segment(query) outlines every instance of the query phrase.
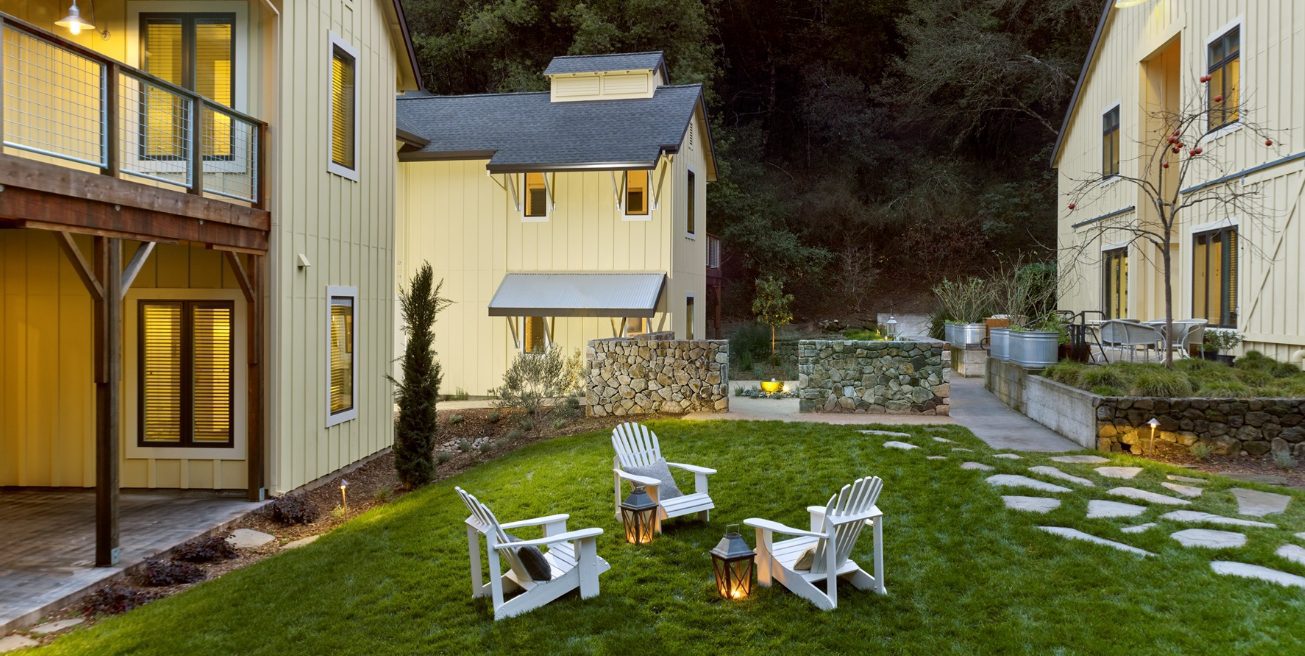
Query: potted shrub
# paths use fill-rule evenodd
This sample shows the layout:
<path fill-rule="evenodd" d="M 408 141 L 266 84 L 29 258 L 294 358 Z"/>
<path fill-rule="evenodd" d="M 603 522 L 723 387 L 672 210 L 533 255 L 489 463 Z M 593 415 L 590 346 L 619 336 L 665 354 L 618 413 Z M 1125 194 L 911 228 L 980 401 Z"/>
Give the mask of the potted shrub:
<path fill-rule="evenodd" d="M 1202 345 L 1202 352 L 1204 359 L 1221 362 L 1231 365 L 1234 361 L 1234 356 L 1220 353 L 1234 349 L 1243 342 L 1243 336 L 1234 329 L 1222 328 L 1206 328 Z"/>
<path fill-rule="evenodd" d="M 961 281 L 944 280 L 933 288 L 945 315 L 951 319 L 945 325 L 945 341 L 951 344 L 962 348 L 980 344 L 983 338 L 985 326 L 981 321 L 988 314 L 991 298 L 985 280 L 974 277 Z"/>
<path fill-rule="evenodd" d="M 1011 329 L 1008 342 L 1010 359 L 1024 368 L 1041 369 L 1057 363 L 1058 350 L 1063 327 L 1057 315 L 1050 314 L 1034 324 Z"/>

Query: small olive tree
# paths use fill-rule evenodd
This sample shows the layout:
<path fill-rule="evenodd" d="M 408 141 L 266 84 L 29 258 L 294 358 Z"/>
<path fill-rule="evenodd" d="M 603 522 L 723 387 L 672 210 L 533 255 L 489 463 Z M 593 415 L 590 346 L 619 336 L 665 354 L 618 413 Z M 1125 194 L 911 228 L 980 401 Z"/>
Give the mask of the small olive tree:
<path fill-rule="evenodd" d="M 771 333 L 771 354 L 773 358 L 776 351 L 776 335 L 778 327 L 791 323 L 793 319 L 791 304 L 795 297 L 791 294 L 786 294 L 783 289 L 783 281 L 773 276 L 768 275 L 755 280 L 755 295 L 752 307 L 753 312 L 758 321 L 769 326 Z"/>
<path fill-rule="evenodd" d="M 579 392 L 583 362 L 578 350 L 569 357 L 559 348 L 555 347 L 540 353 L 525 353 L 518 355 L 504 374 L 502 385 L 490 392 L 498 399 L 497 407 L 517 409 L 524 413 L 532 426 L 538 427 L 542 419 L 559 406 L 560 400 L 576 396 Z"/>
<path fill-rule="evenodd" d="M 435 466 L 433 451 L 438 434 L 437 401 L 442 374 L 434 349 L 434 325 L 438 314 L 452 302 L 440 296 L 442 281 L 436 285 L 433 280 L 433 271 L 429 263 L 424 263 L 414 276 L 408 288 L 400 291 L 400 305 L 407 341 L 402 361 L 403 380 L 390 379 L 396 386 L 396 399 L 399 409 L 396 423 L 394 449 L 395 467 L 400 480 L 408 489 L 430 483 L 434 476 Z"/>

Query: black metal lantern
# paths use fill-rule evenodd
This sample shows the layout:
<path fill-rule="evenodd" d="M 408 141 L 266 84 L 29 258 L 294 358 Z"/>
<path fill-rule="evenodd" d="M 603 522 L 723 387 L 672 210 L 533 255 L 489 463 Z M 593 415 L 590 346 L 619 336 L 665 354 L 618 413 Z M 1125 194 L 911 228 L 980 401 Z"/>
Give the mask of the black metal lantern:
<path fill-rule="evenodd" d="M 656 525 L 656 514 L 658 510 L 658 505 L 646 492 L 644 486 L 635 486 L 631 493 L 621 504 L 621 515 L 627 542 L 634 544 L 646 544 L 652 541 Z"/>
<path fill-rule="evenodd" d="M 728 600 L 739 600 L 747 597 L 751 593 L 755 554 L 737 530 L 737 525 L 728 525 L 726 534 L 711 552 L 717 588 L 721 597 Z"/>

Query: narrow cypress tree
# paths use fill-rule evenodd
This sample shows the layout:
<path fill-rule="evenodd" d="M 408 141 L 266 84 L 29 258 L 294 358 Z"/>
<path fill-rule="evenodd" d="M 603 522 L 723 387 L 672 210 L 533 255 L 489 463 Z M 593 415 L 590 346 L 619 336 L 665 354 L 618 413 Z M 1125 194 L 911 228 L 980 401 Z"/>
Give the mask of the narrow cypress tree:
<path fill-rule="evenodd" d="M 403 381 L 392 380 L 396 385 L 396 398 L 399 408 L 396 424 L 394 449 L 395 465 L 400 481 L 408 488 L 424 485 L 433 479 L 435 467 L 433 453 L 438 431 L 436 408 L 442 374 L 433 349 L 436 315 L 451 302 L 439 296 L 443 281 L 434 285 L 432 267 L 425 262 L 412 279 L 408 289 L 400 292 L 400 303 L 405 331 L 408 337 L 402 363 Z"/>

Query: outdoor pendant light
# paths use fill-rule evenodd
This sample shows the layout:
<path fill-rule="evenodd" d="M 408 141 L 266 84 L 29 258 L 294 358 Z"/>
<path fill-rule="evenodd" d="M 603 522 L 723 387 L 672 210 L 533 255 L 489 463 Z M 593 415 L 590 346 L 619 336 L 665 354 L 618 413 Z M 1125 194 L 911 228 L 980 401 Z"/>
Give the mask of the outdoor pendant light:
<path fill-rule="evenodd" d="M 71 34 L 75 36 L 79 35 L 83 29 L 94 29 L 93 25 L 82 18 L 76 0 L 72 0 L 70 8 L 67 16 L 60 20 L 56 21 L 56 25 L 67 28 Z"/>

